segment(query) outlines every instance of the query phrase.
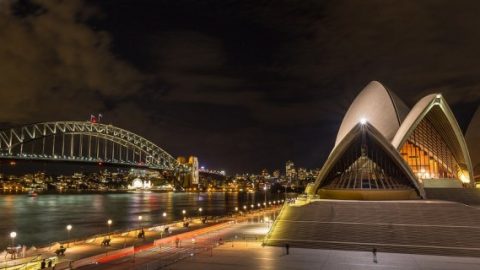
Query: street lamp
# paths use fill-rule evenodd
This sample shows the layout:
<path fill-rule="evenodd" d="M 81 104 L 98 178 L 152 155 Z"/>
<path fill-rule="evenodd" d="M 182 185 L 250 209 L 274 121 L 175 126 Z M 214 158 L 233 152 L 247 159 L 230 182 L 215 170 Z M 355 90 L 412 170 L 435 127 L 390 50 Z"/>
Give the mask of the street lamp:
<path fill-rule="evenodd" d="M 13 231 L 10 233 L 11 243 L 12 247 L 14 247 L 14 239 L 16 238 L 17 234 L 15 231 Z"/>
<path fill-rule="evenodd" d="M 67 245 L 67 247 L 69 247 L 70 239 L 70 232 L 72 228 L 72 225 L 70 224 L 69 223 L 66 227 L 67 231 L 67 242 L 68 240 Z"/>
<path fill-rule="evenodd" d="M 264 206 L 266 204 L 267 198 L 267 184 L 265 183 L 263 188 L 264 192 Z"/>
<path fill-rule="evenodd" d="M 138 225 L 140 229 L 141 228 L 142 231 L 143 229 L 142 224 L 142 220 L 143 218 L 140 214 L 138 217 L 138 223 L 139 221 Z"/>
<path fill-rule="evenodd" d="M 110 228 L 112 224 L 112 220 L 110 219 L 107 220 L 108 230 L 108 236 L 110 239 Z"/>
<path fill-rule="evenodd" d="M 162 238 L 163 238 L 163 234 L 165 231 L 165 229 L 163 225 L 162 224 L 161 237 Z M 167 217 L 167 213 L 165 212 L 162 213 L 163 218 L 166 218 Z"/>

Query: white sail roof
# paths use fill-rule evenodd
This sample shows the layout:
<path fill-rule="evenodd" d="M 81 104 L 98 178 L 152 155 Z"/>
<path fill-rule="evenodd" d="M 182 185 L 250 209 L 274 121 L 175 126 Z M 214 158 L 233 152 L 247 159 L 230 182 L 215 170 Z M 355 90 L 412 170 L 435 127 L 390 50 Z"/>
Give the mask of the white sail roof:
<path fill-rule="evenodd" d="M 466 142 L 469 149 L 469 152 L 474 172 L 474 179 L 480 178 L 480 108 L 478 108 L 473 117 L 468 127 L 465 137 Z"/>
<path fill-rule="evenodd" d="M 407 115 L 409 110 L 405 103 L 380 83 L 376 81 L 372 81 L 359 93 L 349 108 L 343 119 L 336 138 L 335 147 L 340 143 L 353 127 L 363 119 L 376 128 L 388 141 L 392 140 L 406 115 Z"/>

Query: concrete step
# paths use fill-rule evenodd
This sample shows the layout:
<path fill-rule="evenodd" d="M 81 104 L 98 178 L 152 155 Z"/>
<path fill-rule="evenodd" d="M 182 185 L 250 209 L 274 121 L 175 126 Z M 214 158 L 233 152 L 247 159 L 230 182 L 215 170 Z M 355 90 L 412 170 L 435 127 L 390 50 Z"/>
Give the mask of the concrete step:
<path fill-rule="evenodd" d="M 266 240 L 266 244 L 273 245 L 283 245 L 288 242 L 292 246 L 316 248 L 331 248 L 361 250 L 370 250 L 375 246 L 389 252 L 436 254 L 441 255 L 480 256 L 480 210 L 459 203 L 426 201 L 388 202 L 343 201 L 324 200 L 310 203 L 304 206 L 286 206 L 277 220 Z"/>

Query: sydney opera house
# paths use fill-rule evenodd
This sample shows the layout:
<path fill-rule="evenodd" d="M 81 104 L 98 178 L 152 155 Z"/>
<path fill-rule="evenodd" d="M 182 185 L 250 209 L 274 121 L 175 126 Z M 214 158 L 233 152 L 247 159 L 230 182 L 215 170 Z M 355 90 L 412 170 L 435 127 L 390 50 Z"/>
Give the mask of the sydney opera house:
<path fill-rule="evenodd" d="M 266 245 L 283 245 L 288 242 L 292 247 L 369 250 L 375 247 L 383 251 L 407 253 L 419 253 L 443 255 L 480 256 L 480 235 L 478 231 L 480 220 L 480 191 L 475 182 L 480 180 L 480 109 L 475 113 L 465 133 L 461 129 L 447 102 L 441 93 L 432 93 L 422 98 L 410 108 L 398 96 L 378 82 L 374 81 L 368 84 L 357 96 L 348 109 L 339 128 L 334 146 L 315 181 L 307 186 L 305 194 L 285 205 L 265 239 Z"/>
<path fill-rule="evenodd" d="M 438 93 L 433 93 L 422 98 L 411 108 L 407 107 L 403 101 L 379 82 L 373 81 L 364 88 L 352 103 L 342 122 L 336 138 L 335 144 L 316 181 L 307 188 L 307 194 L 311 197 L 337 199 L 389 200 L 406 199 L 427 199 L 426 189 L 449 188 L 471 188 L 475 186 L 475 177 L 478 177 L 478 158 L 473 147 L 478 145 L 478 125 L 474 118 L 468 131 L 471 141 L 467 142 L 451 110 L 443 96 Z"/>

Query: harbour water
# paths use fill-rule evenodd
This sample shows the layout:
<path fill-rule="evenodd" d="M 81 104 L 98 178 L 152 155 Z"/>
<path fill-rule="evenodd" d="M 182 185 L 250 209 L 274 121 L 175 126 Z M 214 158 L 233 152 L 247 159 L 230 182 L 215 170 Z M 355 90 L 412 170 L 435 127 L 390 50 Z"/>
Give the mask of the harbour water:
<path fill-rule="evenodd" d="M 13 231 L 18 232 L 14 243 L 30 246 L 41 246 L 61 240 L 87 237 L 93 235 L 108 232 L 107 220 L 112 219 L 111 231 L 164 223 L 169 222 L 183 218 L 182 210 L 186 210 L 186 217 L 194 217 L 200 214 L 198 209 L 202 207 L 202 215 L 213 216 L 223 215 L 233 212 L 235 208 L 265 202 L 264 192 L 250 193 L 237 192 L 191 193 L 171 193 L 122 193 L 100 194 L 42 194 L 37 197 L 29 197 L 24 194 L 0 195 L 0 250 L 4 249 L 11 241 L 9 234 Z M 69 236 L 65 226 L 69 224 L 73 225 Z M 164 211 L 168 215 L 165 217 L 161 216 Z M 272 199 L 279 199 L 276 194 Z M 138 216 L 143 216 L 140 222 Z"/>

